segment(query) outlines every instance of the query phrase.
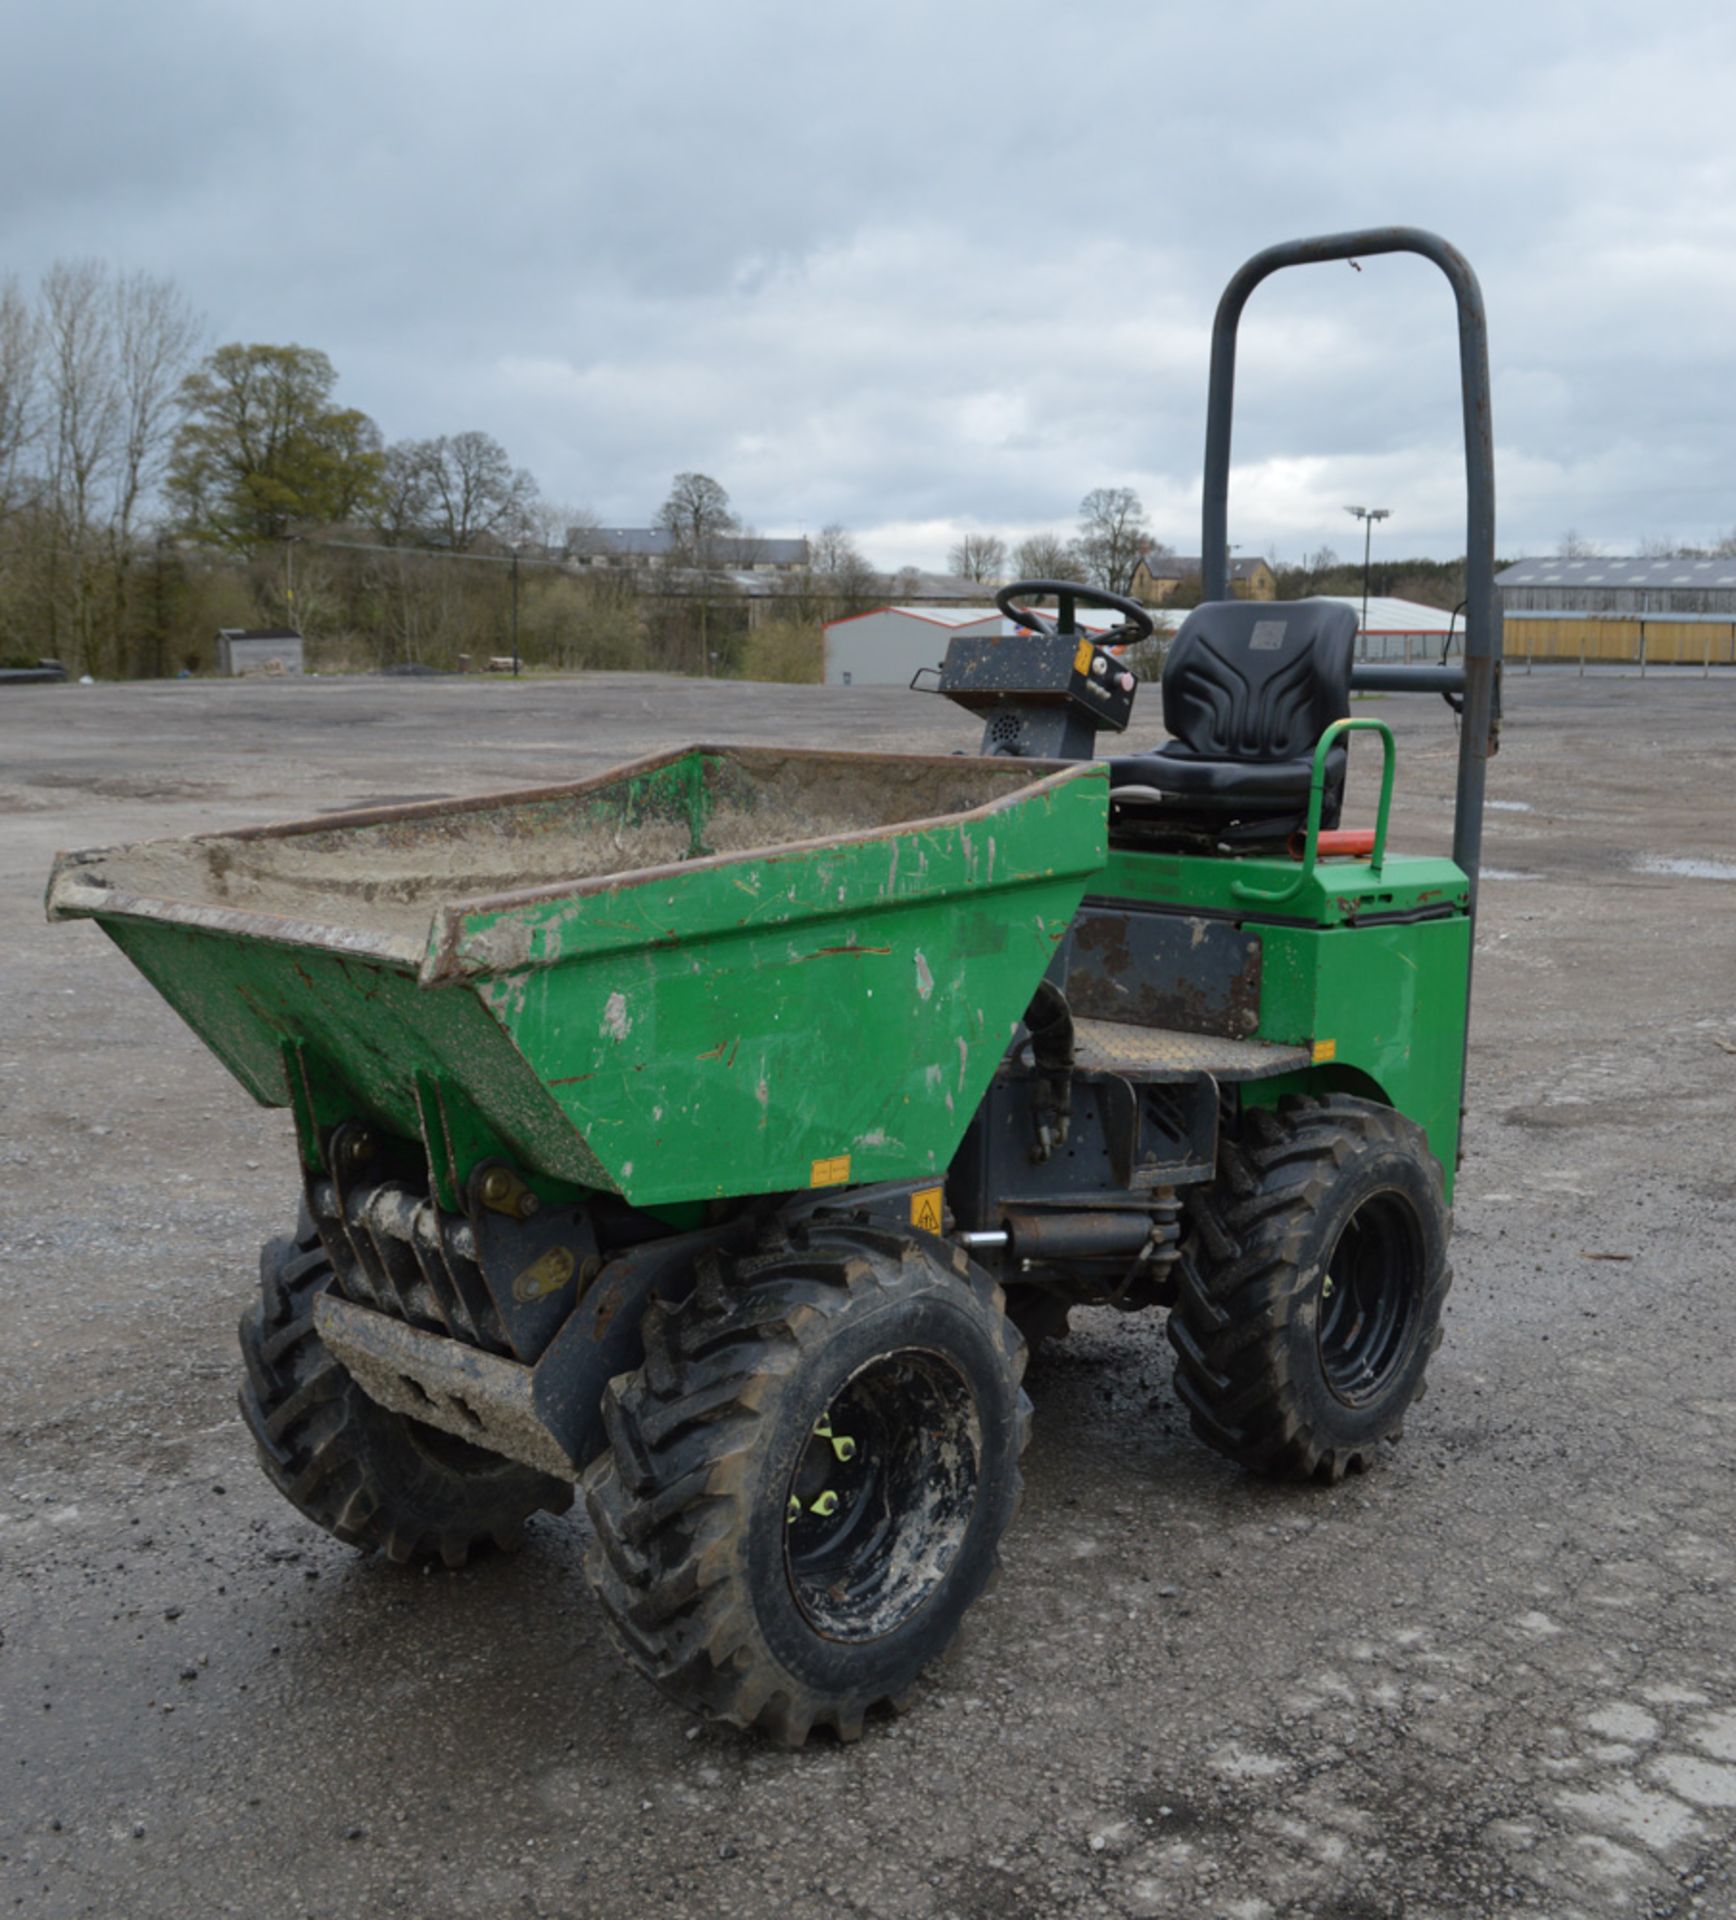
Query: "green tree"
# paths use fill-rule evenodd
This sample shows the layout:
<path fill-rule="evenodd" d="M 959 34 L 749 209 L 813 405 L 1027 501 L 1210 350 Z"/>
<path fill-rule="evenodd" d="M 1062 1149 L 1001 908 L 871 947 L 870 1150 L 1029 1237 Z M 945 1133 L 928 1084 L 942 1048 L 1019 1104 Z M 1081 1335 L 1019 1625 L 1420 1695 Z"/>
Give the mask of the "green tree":
<path fill-rule="evenodd" d="M 281 540 L 298 527 L 342 523 L 368 512 L 378 494 L 384 458 L 379 429 L 365 413 L 331 403 L 337 376 L 326 354 L 298 346 L 229 344 L 218 348 L 181 386 L 182 419 L 172 451 L 167 490 L 186 531 L 202 539 L 245 553 L 264 541 Z"/>

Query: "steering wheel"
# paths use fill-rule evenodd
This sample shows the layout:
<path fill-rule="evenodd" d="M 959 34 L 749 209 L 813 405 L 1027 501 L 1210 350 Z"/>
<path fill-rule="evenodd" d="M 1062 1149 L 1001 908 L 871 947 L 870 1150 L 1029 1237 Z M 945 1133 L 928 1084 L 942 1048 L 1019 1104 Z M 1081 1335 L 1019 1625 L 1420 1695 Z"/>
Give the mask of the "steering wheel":
<path fill-rule="evenodd" d="M 1125 616 L 1123 623 L 1097 638 L 1106 644 L 1122 644 L 1148 639 L 1155 633 L 1155 626 L 1147 611 L 1132 600 L 1116 594 L 1075 583 L 1044 580 L 1015 582 L 997 592 L 995 604 L 1002 615 L 1048 638 L 1076 636 L 1075 613 L 1076 601 L 1107 607 Z M 1057 597 L 1057 617 L 1052 621 L 1042 613 L 1014 604 L 1022 595 L 1051 594 Z"/>

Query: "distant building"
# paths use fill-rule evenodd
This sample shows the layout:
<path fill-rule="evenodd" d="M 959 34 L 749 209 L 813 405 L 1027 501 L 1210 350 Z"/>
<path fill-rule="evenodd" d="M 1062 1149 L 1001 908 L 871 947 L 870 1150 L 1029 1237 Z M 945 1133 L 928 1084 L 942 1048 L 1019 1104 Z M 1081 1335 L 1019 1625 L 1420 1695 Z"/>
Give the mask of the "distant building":
<path fill-rule="evenodd" d="M 304 669 L 302 636 L 297 630 L 286 629 L 219 629 L 217 636 L 217 663 L 220 674 L 235 676 L 258 673 L 274 674 L 301 674 Z"/>
<path fill-rule="evenodd" d="M 659 528 L 574 528 L 567 531 L 567 551 L 583 565 L 618 567 L 658 567 L 679 562 L 679 542 L 668 532 Z M 769 538 L 734 534 L 716 536 L 709 545 L 712 565 L 725 570 L 787 572 L 808 566 L 809 546 L 805 538 Z"/>
<path fill-rule="evenodd" d="M 986 594 L 992 595 L 992 584 L 957 575 L 926 571 L 913 567 L 906 567 L 885 577 L 887 591 L 896 595 L 901 606 L 921 605 L 954 607 L 963 606 L 980 606 Z"/>
<path fill-rule="evenodd" d="M 1526 559 L 1503 570 L 1495 579 L 1503 611 L 1506 651 L 1523 657 L 1725 664 L 1736 662 L 1736 559 L 1613 557 Z"/>
<path fill-rule="evenodd" d="M 1362 625 L 1363 601 L 1361 595 L 1325 595 L 1309 596 L 1349 607 L 1359 618 L 1356 658 L 1418 663 L 1439 660 L 1450 639 L 1456 652 L 1463 652 L 1464 618 L 1439 608 L 1391 596 L 1372 596 L 1368 599 L 1366 626 Z"/>
<path fill-rule="evenodd" d="M 1203 575 L 1200 557 L 1150 553 L 1142 556 L 1136 566 L 1129 591 L 1132 598 L 1149 605 L 1162 605 L 1172 598 L 1186 585 L 1197 584 Z M 1230 591 L 1234 598 L 1267 601 L 1276 598 L 1276 578 L 1266 560 L 1256 557 L 1230 559 Z"/>
<path fill-rule="evenodd" d="M 959 635 L 993 635 L 1016 632 L 1019 628 L 995 607 L 979 605 L 908 604 L 884 607 L 831 621 L 825 626 L 825 682 L 832 685 L 908 685 L 919 669 L 939 667 L 951 639 Z M 1099 633 L 1118 623 L 1119 616 L 1107 613 L 1098 618 L 1090 609 L 1081 609 L 1077 617 L 1082 630 Z"/>

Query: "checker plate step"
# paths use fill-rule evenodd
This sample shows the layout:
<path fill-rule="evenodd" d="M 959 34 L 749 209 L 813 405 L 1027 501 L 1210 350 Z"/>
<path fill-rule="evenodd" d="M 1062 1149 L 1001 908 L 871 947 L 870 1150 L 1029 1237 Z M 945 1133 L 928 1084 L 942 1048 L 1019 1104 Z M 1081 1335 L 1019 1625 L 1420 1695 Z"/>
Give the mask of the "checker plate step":
<path fill-rule="evenodd" d="M 1088 1019 L 1075 1021 L 1075 1063 L 1078 1069 L 1104 1071 L 1136 1077 L 1160 1077 L 1183 1073 L 1208 1073 L 1221 1082 L 1242 1082 L 1273 1077 L 1311 1065 L 1309 1048 Z"/>

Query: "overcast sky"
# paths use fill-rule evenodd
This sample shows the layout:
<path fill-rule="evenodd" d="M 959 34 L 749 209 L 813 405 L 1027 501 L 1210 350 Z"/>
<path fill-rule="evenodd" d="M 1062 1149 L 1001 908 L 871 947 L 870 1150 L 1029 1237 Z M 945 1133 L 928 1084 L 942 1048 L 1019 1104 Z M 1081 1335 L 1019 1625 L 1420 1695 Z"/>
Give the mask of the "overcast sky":
<path fill-rule="evenodd" d="M 939 565 L 959 529 L 1067 528 L 1089 487 L 1134 486 L 1167 544 L 1194 552 L 1209 324 L 1221 284 L 1246 255 L 1277 239 L 1391 221 L 1434 227 L 1466 251 L 1482 277 L 1491 324 L 1501 552 L 1551 552 L 1567 528 L 1618 552 L 1645 538 L 1707 539 L 1736 526 L 1736 10 L 1725 0 L 1671 4 L 1154 4 L 1152 0 L 833 0 L 829 6 L 674 0 L 656 6 L 167 0 L 155 7 L 40 0 L 11 9 L 0 76 L 0 270 L 31 280 L 55 257 L 86 255 L 175 277 L 207 316 L 212 341 L 300 342 L 332 356 L 341 400 L 371 413 L 389 439 L 481 427 L 561 501 L 588 505 L 607 525 L 648 523 L 678 468 L 715 474 L 748 524 L 769 535 L 843 522 L 878 563 Z M 1464 549 L 1456 354 L 1447 285 L 1421 262 L 1382 260 L 1291 273 L 1255 295 L 1243 333 L 1231 540 L 1282 557 L 1359 545 L 1346 502 L 1389 506 L 1383 548 L 1448 556 Z"/>

